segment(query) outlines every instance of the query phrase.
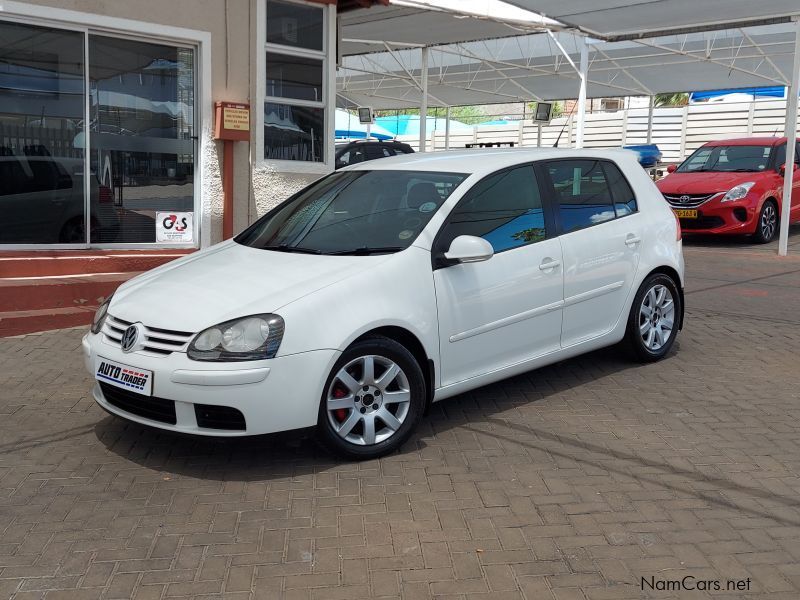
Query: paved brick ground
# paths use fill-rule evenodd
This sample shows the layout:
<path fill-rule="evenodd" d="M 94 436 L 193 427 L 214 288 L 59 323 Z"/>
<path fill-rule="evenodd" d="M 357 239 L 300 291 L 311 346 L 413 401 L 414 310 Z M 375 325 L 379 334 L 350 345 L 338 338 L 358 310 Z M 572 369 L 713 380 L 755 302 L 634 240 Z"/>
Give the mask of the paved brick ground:
<path fill-rule="evenodd" d="M 417 436 L 397 456 L 359 464 L 334 462 L 309 439 L 291 435 L 230 443 L 169 436 L 111 418 L 93 405 L 79 355 L 80 330 L 67 330 L 0 340 L 0 598 L 28 599 L 155 598 L 471 598 L 574 600 L 706 597 L 705 592 L 642 590 L 641 578 L 664 582 L 689 576 L 722 582 L 717 598 L 800 598 L 800 390 L 797 384 L 800 343 L 800 256 L 779 260 L 766 249 L 698 241 L 688 245 L 688 321 L 675 353 L 659 364 L 638 367 L 612 351 L 602 351 L 494 385 L 437 405 Z M 749 581 L 749 591 L 725 592 L 728 579 Z"/>

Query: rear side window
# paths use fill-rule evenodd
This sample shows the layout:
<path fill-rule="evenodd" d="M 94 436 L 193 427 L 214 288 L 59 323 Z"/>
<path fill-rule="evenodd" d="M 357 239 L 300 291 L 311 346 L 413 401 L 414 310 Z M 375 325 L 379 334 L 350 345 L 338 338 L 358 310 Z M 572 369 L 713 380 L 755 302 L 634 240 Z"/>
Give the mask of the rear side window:
<path fill-rule="evenodd" d="M 341 154 L 341 155 L 337 160 L 337 166 L 342 167 L 362 162 L 365 160 L 363 148 L 357 147 L 348 150 Z"/>
<path fill-rule="evenodd" d="M 446 250 L 454 238 L 460 235 L 471 235 L 481 237 L 490 242 L 496 253 L 534 243 L 545 238 L 546 232 L 541 197 L 532 167 L 528 165 L 507 170 L 491 175 L 476 184 L 452 212 L 439 243 L 441 249 Z"/>
<path fill-rule="evenodd" d="M 547 163 L 546 168 L 551 179 L 563 231 L 567 233 L 602 223 L 636 212 L 637 208 L 635 196 L 618 167 L 609 162 L 589 159 L 551 161 Z"/>
<path fill-rule="evenodd" d="M 617 218 L 637 212 L 638 208 L 635 196 L 629 184 L 619 168 L 611 162 L 602 162 L 601 165 L 609 185 Z"/>
<path fill-rule="evenodd" d="M 372 160 L 382 158 L 386 156 L 383 151 L 383 147 L 376 145 L 366 145 L 366 160 Z"/>

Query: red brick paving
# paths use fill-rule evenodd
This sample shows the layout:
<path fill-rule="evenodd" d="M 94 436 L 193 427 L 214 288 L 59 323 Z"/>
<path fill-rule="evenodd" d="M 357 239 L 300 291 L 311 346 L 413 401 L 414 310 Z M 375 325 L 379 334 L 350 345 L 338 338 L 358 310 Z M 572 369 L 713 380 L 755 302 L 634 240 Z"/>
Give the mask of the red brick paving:
<path fill-rule="evenodd" d="M 748 591 L 715 592 L 713 598 L 799 598 L 800 592 L 800 391 L 797 381 L 800 352 L 800 258 L 778 261 L 767 249 L 688 243 L 687 323 L 674 353 L 657 365 L 637 366 L 613 351 L 598 352 L 489 386 L 436 405 L 418 433 L 397 455 L 365 463 L 338 463 L 299 433 L 247 440 L 221 441 L 170 436 L 107 416 L 89 398 L 91 383 L 81 364 L 79 329 L 0 339 L 0 598 L 108 598 L 334 599 L 339 598 L 617 600 L 632 598 L 677 599 L 707 597 L 705 592 L 643 591 L 641 579 L 750 580 Z"/>

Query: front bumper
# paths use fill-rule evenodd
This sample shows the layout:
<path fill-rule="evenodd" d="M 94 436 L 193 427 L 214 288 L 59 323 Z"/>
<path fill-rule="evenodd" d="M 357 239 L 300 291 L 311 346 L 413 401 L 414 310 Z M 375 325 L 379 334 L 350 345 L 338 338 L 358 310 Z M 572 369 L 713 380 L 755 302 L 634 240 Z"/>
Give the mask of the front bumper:
<path fill-rule="evenodd" d="M 734 235 L 753 234 L 756 230 L 758 215 L 758 209 L 747 202 L 738 201 L 722 203 L 717 200 L 698 206 L 698 218 L 694 219 L 680 218 L 682 232 L 686 235 L 699 234 Z M 680 206 L 672 206 L 673 209 L 680 208 Z"/>
<path fill-rule="evenodd" d="M 153 372 L 152 397 L 122 390 L 122 394 L 106 394 L 96 380 L 93 393 L 94 400 L 108 412 L 138 423 L 172 431 L 210 436 L 231 437 L 271 433 L 313 426 L 317 423 L 319 403 L 326 378 L 339 355 L 338 350 L 317 350 L 261 361 L 234 363 L 207 363 L 190 360 L 183 352 L 174 352 L 166 356 L 154 356 L 138 352 L 124 353 L 120 348 L 105 341 L 103 334 L 89 334 L 82 339 L 82 350 L 86 369 L 94 376 L 98 356 Z M 243 417 L 243 428 L 232 429 L 204 426 L 214 421 L 204 417 L 226 411 L 230 413 L 240 412 Z M 174 423 L 158 417 L 159 412 L 146 409 L 154 403 L 171 411 L 174 402 Z M 119 388 L 106 388 L 112 393 Z"/>

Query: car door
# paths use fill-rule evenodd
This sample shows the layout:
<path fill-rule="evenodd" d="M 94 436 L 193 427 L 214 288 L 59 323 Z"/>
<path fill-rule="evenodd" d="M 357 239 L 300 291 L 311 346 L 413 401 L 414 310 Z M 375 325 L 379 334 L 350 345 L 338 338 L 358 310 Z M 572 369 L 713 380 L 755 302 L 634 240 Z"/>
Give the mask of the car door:
<path fill-rule="evenodd" d="M 790 217 L 792 222 L 800 220 L 800 170 L 794 170 L 792 186 L 791 210 Z M 778 169 L 785 163 L 786 155 L 786 144 L 784 143 L 776 150 L 775 168 Z M 800 144 L 796 146 L 795 159 L 796 169 L 800 164 Z M 783 184 L 781 180 L 781 191 Z"/>
<path fill-rule="evenodd" d="M 435 287 L 439 323 L 442 385 L 448 385 L 560 349 L 562 289 L 561 245 L 557 237 L 551 237 L 552 230 L 532 166 L 524 165 L 500 171 L 481 180 L 465 195 L 447 218 L 433 245 Z M 448 265 L 443 256 L 453 239 L 460 235 L 479 236 L 490 242 L 495 254 L 484 262 Z"/>
<path fill-rule="evenodd" d="M 642 244 L 645 236 L 644 218 L 638 211 L 633 191 L 619 168 L 612 161 L 591 159 L 566 159 L 546 162 L 543 167 L 556 208 L 555 213 L 561 235 L 564 270 L 564 301 L 561 346 L 565 348 L 608 333 L 621 318 L 626 299 L 634 282 Z"/>

